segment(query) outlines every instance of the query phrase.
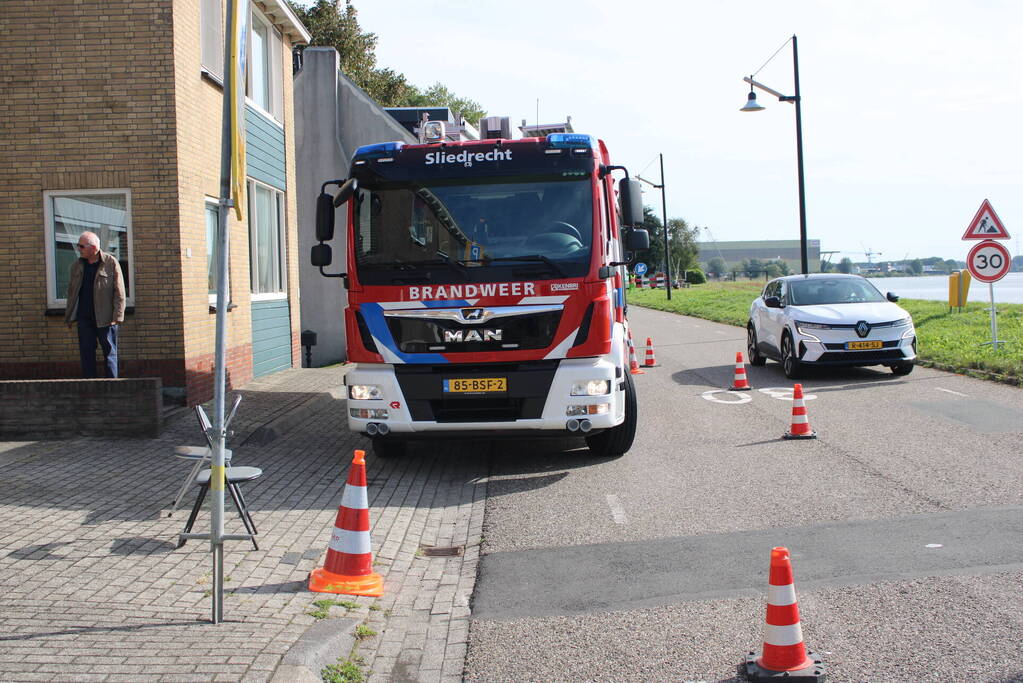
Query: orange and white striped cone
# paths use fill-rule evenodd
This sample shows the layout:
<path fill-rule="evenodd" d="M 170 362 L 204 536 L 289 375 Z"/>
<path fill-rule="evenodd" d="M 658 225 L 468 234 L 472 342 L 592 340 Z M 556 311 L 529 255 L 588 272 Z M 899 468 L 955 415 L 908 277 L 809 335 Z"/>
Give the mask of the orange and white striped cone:
<path fill-rule="evenodd" d="M 771 552 L 771 556 L 764 642 L 762 656 L 752 651 L 746 656 L 746 676 L 749 681 L 777 681 L 783 679 L 787 681 L 812 681 L 823 682 L 826 676 L 822 659 L 806 649 L 803 640 L 790 560 L 789 551 L 784 547 L 774 547 Z"/>
<path fill-rule="evenodd" d="M 372 570 L 372 559 L 364 451 L 356 449 L 336 519 L 335 526 L 328 548 L 324 567 L 311 571 L 309 579 L 309 591 L 378 597 L 383 596 L 383 578 Z"/>
<path fill-rule="evenodd" d="M 644 367 L 657 367 L 652 341 L 651 337 L 647 337 L 646 346 L 646 351 Z"/>
<path fill-rule="evenodd" d="M 737 352 L 733 383 L 729 389 L 732 391 L 750 391 L 751 387 L 747 379 L 742 352 Z"/>
<path fill-rule="evenodd" d="M 793 404 L 790 431 L 783 434 L 783 439 L 813 439 L 817 437 L 816 432 L 812 430 L 809 423 L 802 389 L 802 385 L 797 383 L 793 389 Z"/>
<path fill-rule="evenodd" d="M 639 365 L 631 332 L 629 329 L 627 340 L 627 344 L 629 352 L 630 374 L 636 375 L 641 374 L 645 374 L 645 372 Z"/>

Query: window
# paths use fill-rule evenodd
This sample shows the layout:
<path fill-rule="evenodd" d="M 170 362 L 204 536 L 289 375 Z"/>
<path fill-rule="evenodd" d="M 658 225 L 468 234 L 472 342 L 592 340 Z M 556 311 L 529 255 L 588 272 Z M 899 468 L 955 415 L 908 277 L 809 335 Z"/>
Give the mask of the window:
<path fill-rule="evenodd" d="M 205 206 L 206 240 L 206 251 L 208 267 L 208 284 L 209 304 L 214 307 L 217 303 L 217 280 L 218 276 L 217 267 L 218 250 L 220 242 L 218 237 L 219 213 L 219 206 L 216 200 L 208 199 Z M 230 269 L 228 266 L 226 295 L 227 303 L 231 303 Z"/>
<path fill-rule="evenodd" d="M 247 95 L 251 103 L 279 122 L 283 120 L 283 81 L 282 62 L 283 42 L 281 34 L 258 10 L 252 10 L 251 19 Z"/>
<path fill-rule="evenodd" d="M 285 243 L 284 222 L 284 194 L 250 179 L 249 184 L 249 223 L 251 255 L 251 290 L 253 294 L 279 295 L 286 292 Z M 280 298 L 272 296 L 264 298 Z"/>
<path fill-rule="evenodd" d="M 201 0 L 200 17 L 201 43 L 201 63 L 204 70 L 216 77 L 216 79 L 223 83 L 224 49 L 223 31 L 224 19 L 221 0 Z"/>
<path fill-rule="evenodd" d="M 44 191 L 44 215 L 46 235 L 47 293 L 48 307 L 60 308 L 65 306 L 71 264 L 78 258 L 75 247 L 81 234 L 87 230 L 99 236 L 101 250 L 116 257 L 120 264 L 125 283 L 127 304 L 134 305 L 132 262 L 131 204 L 130 191 L 126 189 L 103 190 Z"/>

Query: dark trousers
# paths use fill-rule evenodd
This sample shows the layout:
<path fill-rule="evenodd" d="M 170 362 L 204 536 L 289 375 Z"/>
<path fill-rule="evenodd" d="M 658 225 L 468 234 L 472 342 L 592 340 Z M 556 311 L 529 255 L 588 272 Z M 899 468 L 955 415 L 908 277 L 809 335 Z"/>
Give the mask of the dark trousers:
<path fill-rule="evenodd" d="M 78 320 L 78 335 L 83 378 L 94 378 L 97 376 L 96 357 L 97 342 L 102 349 L 106 364 L 106 376 L 112 378 L 118 378 L 117 345 L 117 326 L 97 327 L 93 321 Z"/>

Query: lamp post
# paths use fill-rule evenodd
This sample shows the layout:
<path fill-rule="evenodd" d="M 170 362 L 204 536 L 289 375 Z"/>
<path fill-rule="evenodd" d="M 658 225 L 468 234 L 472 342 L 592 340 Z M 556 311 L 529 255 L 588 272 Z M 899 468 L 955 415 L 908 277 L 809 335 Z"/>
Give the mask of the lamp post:
<path fill-rule="evenodd" d="M 808 273 L 807 236 L 806 224 L 802 137 L 801 128 L 801 100 L 799 83 L 797 38 L 794 34 L 791 39 L 793 62 L 795 95 L 787 96 L 756 81 L 751 76 L 742 79 L 751 86 L 747 102 L 740 110 L 746 112 L 761 111 L 765 108 L 757 103 L 754 88 L 758 88 L 777 97 L 781 102 L 791 102 L 795 104 L 797 155 L 798 188 L 800 219 L 800 233 L 801 267 L 803 274 Z"/>
<path fill-rule="evenodd" d="M 663 158 L 663 154 L 659 154 L 660 164 L 660 174 L 661 184 L 656 184 L 637 175 L 637 179 L 648 184 L 661 191 L 662 198 L 663 236 L 665 256 L 665 268 L 667 300 L 671 299 L 672 284 L 668 230 L 668 221 L 666 211 L 666 200 L 664 179 Z"/>

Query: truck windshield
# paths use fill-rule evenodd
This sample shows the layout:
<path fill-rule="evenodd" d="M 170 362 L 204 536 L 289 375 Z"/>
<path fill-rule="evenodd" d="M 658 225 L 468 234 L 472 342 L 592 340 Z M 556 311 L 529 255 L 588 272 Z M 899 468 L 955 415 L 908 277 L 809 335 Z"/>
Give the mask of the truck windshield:
<path fill-rule="evenodd" d="M 593 238 L 592 191 L 589 177 L 534 180 L 527 182 L 440 182 L 433 184 L 382 182 L 376 186 L 363 184 L 356 200 L 354 240 L 356 266 L 361 283 L 373 285 L 400 284 L 428 281 L 434 283 L 482 282 L 581 277 L 588 271 Z"/>

